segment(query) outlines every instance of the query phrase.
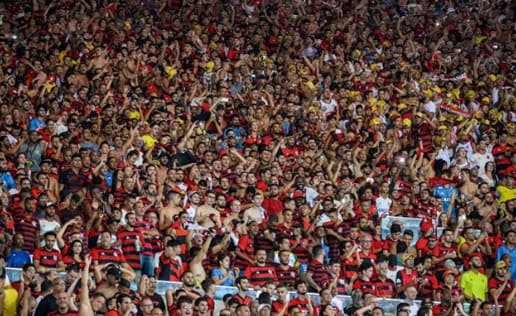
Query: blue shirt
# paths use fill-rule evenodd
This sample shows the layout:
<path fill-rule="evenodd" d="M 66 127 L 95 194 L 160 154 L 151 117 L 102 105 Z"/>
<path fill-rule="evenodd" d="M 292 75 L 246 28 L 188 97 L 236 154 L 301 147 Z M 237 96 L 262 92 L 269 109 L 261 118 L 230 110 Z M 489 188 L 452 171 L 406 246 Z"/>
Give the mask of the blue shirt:
<path fill-rule="evenodd" d="M 446 213 L 450 204 L 450 202 L 454 186 L 450 185 L 447 189 L 445 186 L 441 185 L 437 185 L 434 189 L 433 194 L 434 197 L 442 198 L 443 200 L 443 211 Z M 455 218 L 455 209 L 453 205 L 452 207 L 452 211 L 451 215 Z M 459 196 L 459 191 L 455 187 L 455 197 Z"/>
<path fill-rule="evenodd" d="M 516 265 L 514 261 L 516 258 L 516 246 L 512 251 L 508 249 L 506 245 L 504 245 L 500 247 L 499 246 L 496 257 L 496 262 L 500 261 L 502 256 L 505 254 L 509 254 L 512 258 L 513 262 L 511 267 L 509 267 L 509 270 L 512 274 L 511 279 L 512 281 L 516 281 Z"/>
<path fill-rule="evenodd" d="M 1 180 L 3 183 L 6 189 L 8 190 L 12 189 L 16 187 L 16 183 L 15 182 L 10 174 L 11 173 L 6 172 L 1 175 Z"/>
<path fill-rule="evenodd" d="M 219 268 L 216 268 L 212 270 L 211 277 L 217 276 L 221 279 L 223 279 L 225 277 Z M 219 285 L 224 286 L 233 286 L 233 277 L 232 272 L 229 277 L 222 283 Z"/>
<path fill-rule="evenodd" d="M 39 129 L 41 125 L 42 130 L 46 126 L 45 122 L 40 121 L 38 118 L 35 118 L 31 120 L 29 124 L 29 131 L 33 131 Z"/>
<path fill-rule="evenodd" d="M 13 249 L 12 249 L 8 258 L 7 259 L 7 266 L 10 267 L 17 267 L 15 268 L 21 267 L 25 264 L 31 262 L 30 257 L 27 252 L 23 251 L 17 251 Z"/>

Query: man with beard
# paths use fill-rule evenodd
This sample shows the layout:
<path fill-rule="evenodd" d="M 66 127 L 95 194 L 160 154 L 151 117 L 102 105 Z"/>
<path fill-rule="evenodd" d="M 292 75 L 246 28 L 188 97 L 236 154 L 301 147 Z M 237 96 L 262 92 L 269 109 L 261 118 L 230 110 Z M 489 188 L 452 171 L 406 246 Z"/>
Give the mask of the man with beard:
<path fill-rule="evenodd" d="M 162 192 L 163 191 L 159 191 L 161 192 L 160 196 L 158 196 L 158 190 L 156 184 L 152 183 L 143 186 L 145 190 L 145 194 L 143 198 L 141 198 L 141 200 L 144 205 L 146 209 L 153 211 L 158 211 L 157 206 L 159 204 Z M 150 165 L 150 167 L 155 167 L 152 165 Z M 146 168 L 149 169 L 149 166 Z M 162 185 L 161 188 L 163 188 Z"/>
<path fill-rule="evenodd" d="M 277 184 L 272 184 L 268 186 L 270 190 L 268 197 L 263 200 L 262 206 L 266 211 L 268 217 L 272 215 L 277 215 L 283 210 L 283 206 L 282 201 L 278 199 L 280 191 L 279 185 Z"/>
<path fill-rule="evenodd" d="M 429 189 L 425 189 L 421 191 L 421 195 L 420 199 L 415 202 L 414 205 L 414 216 L 416 217 L 425 219 L 426 218 L 430 218 L 435 219 L 437 216 L 437 208 L 430 201 L 430 199 L 431 193 Z"/>
<path fill-rule="evenodd" d="M 117 267 L 111 266 L 107 271 L 105 281 L 98 285 L 94 293 L 99 293 L 103 294 L 107 301 L 108 300 L 116 295 L 119 291 L 118 283 L 120 282 L 122 273 Z"/>
<path fill-rule="evenodd" d="M 13 239 L 13 244 L 8 257 L 6 260 L 7 267 L 14 267 L 16 268 L 24 266 L 31 262 L 30 256 L 27 252 L 22 249 L 24 243 L 24 239 L 22 234 L 17 233 Z"/>
<path fill-rule="evenodd" d="M 262 192 L 256 192 L 253 197 L 252 202 L 252 206 L 245 210 L 243 218 L 244 222 L 247 223 L 250 221 L 255 221 L 258 223 L 262 223 L 265 218 L 266 218 L 266 214 L 265 210 L 262 206 L 263 200 L 264 202 L 264 197 Z"/>
<path fill-rule="evenodd" d="M 193 191 L 189 194 L 187 207 L 186 211 L 188 214 L 188 221 L 191 222 L 196 222 L 197 210 L 199 208 L 201 201 L 201 194 L 197 191 Z"/>
<path fill-rule="evenodd" d="M 48 273 L 49 271 L 54 270 L 57 272 L 64 272 L 66 267 L 62 259 L 61 252 L 54 247 L 56 240 L 56 232 L 51 231 L 44 234 L 45 246 L 39 248 L 34 251 L 34 258 L 33 256 L 34 264 L 38 272 L 43 273 Z"/>
<path fill-rule="evenodd" d="M 118 233 L 117 238 L 121 243 L 121 248 L 124 255 L 128 264 L 137 274 L 141 274 L 142 265 L 141 264 L 141 256 L 144 249 L 144 245 L 145 241 L 144 237 L 142 233 L 135 230 L 136 222 L 136 217 L 134 213 L 126 213 L 126 224 L 120 232 Z"/>
<path fill-rule="evenodd" d="M 248 278 L 251 285 L 257 290 L 264 286 L 268 282 L 274 282 L 278 280 L 274 267 L 266 262 L 267 258 L 267 251 L 263 249 L 257 249 L 255 253 L 256 264 L 247 267 L 243 275 Z"/>
<path fill-rule="evenodd" d="M 201 296 L 198 292 L 194 290 L 195 284 L 194 274 L 189 271 L 185 271 L 187 272 L 184 272 L 181 278 L 181 280 L 183 283 L 182 289 L 184 290 L 190 299 L 195 300 L 201 297 Z"/>
<path fill-rule="evenodd" d="M 134 305 L 133 301 L 129 295 L 125 294 L 121 294 L 117 297 L 116 302 L 116 309 L 110 311 L 105 314 L 105 316 L 121 316 L 130 315 L 131 311 L 134 306 Z"/>
<path fill-rule="evenodd" d="M 500 305 L 505 305 L 507 298 L 511 292 L 515 287 L 514 282 L 510 278 L 511 275 L 508 272 L 508 268 L 506 262 L 502 260 L 495 264 L 495 276 L 489 280 L 489 292 L 492 297 L 498 296 L 499 298 L 498 300 Z"/>
<path fill-rule="evenodd" d="M 151 299 L 152 303 L 155 307 L 159 307 L 161 310 L 165 310 L 165 305 L 162 296 L 157 293 L 156 294 L 157 285 L 157 281 L 156 277 L 152 276 L 147 277 L 145 276 L 141 276 L 144 280 L 145 284 L 144 298 L 148 298 Z"/>
<path fill-rule="evenodd" d="M 489 256 L 492 254 L 491 249 L 488 243 L 482 244 L 488 235 L 482 232 L 475 240 L 475 231 L 474 227 L 469 226 L 464 228 L 462 232 L 463 236 L 465 240 L 460 246 L 458 250 L 462 258 L 465 263 L 465 269 L 468 269 L 469 257 L 473 255 L 485 254 Z"/>
<path fill-rule="evenodd" d="M 197 208 L 196 221 L 200 225 L 204 227 L 210 228 L 215 226 L 219 227 L 222 226 L 219 212 L 214 208 L 216 201 L 216 192 L 211 190 L 207 190 L 205 197 L 205 203 Z"/>
<path fill-rule="evenodd" d="M 167 193 L 167 197 L 168 205 L 160 211 L 159 226 L 160 232 L 165 232 L 172 227 L 171 226 L 174 221 L 174 217 L 178 215 L 182 211 L 182 207 L 183 203 L 182 198 L 181 191 L 174 189 Z"/>
<path fill-rule="evenodd" d="M 466 300 L 471 301 L 475 299 L 480 299 L 483 303 L 486 299 L 486 294 L 488 291 L 488 278 L 478 270 L 483 267 L 482 259 L 477 255 L 472 255 L 469 259 L 470 270 L 463 273 L 459 280 L 459 285 L 463 290 Z"/>
<path fill-rule="evenodd" d="M 248 304 L 252 299 L 253 298 L 247 295 L 247 291 L 249 290 L 249 281 L 247 277 L 243 276 L 236 279 L 235 283 L 238 289 L 238 293 L 236 293 L 233 297 L 237 300 L 239 304 Z"/>
<path fill-rule="evenodd" d="M 297 282 L 295 287 L 297 295 L 296 298 L 290 300 L 288 304 L 287 311 L 293 306 L 297 306 L 299 309 L 299 311 L 306 315 L 312 315 L 315 308 L 315 305 L 311 302 L 310 298 L 307 294 L 308 286 L 305 280 L 301 280 Z"/>
<path fill-rule="evenodd" d="M 296 282 L 300 279 L 299 272 L 298 268 L 295 268 L 289 265 L 290 258 L 290 254 L 289 250 L 280 250 L 278 255 L 279 259 L 279 265 L 275 267 L 275 271 L 279 282 L 284 284 L 288 286 L 289 288 L 293 288 Z M 288 242 L 287 238 L 284 239 Z"/>

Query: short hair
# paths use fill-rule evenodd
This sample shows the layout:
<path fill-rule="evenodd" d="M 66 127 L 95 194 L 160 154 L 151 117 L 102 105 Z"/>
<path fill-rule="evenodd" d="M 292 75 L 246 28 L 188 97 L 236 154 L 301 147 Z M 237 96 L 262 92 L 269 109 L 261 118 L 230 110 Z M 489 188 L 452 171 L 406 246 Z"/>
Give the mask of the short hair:
<path fill-rule="evenodd" d="M 399 303 L 396 308 L 396 313 L 399 313 L 402 309 L 406 308 L 410 308 L 410 305 L 408 303 L 402 302 L 403 303 Z"/>
<path fill-rule="evenodd" d="M 362 272 L 367 270 L 373 267 L 374 267 L 372 263 L 368 260 L 367 260 L 363 262 L 362 262 L 359 268 L 359 272 Z"/>
<path fill-rule="evenodd" d="M 200 303 L 204 301 L 205 302 L 209 304 L 208 299 L 207 297 L 199 297 L 199 298 L 195 300 L 195 305 L 196 307 L 200 305 Z"/>
<path fill-rule="evenodd" d="M 238 312 L 244 307 L 248 307 L 248 305 L 246 304 L 239 304 L 236 308 L 236 312 Z"/>
<path fill-rule="evenodd" d="M 314 246 L 314 247 L 312 251 L 313 252 L 313 256 L 316 257 L 320 256 L 323 252 L 324 249 L 323 248 L 321 245 L 318 245 Z"/>
<path fill-rule="evenodd" d="M 57 234 L 53 231 L 49 231 L 45 233 L 44 236 L 46 239 L 48 236 L 52 236 L 56 238 L 57 238 Z"/>
<path fill-rule="evenodd" d="M 237 285 L 241 285 L 241 282 L 244 280 L 248 280 L 248 278 L 244 276 L 240 276 L 242 277 L 238 277 L 235 281 L 236 286 Z"/>
<path fill-rule="evenodd" d="M 122 304 L 124 298 L 129 298 L 131 301 L 132 299 L 129 295 L 124 293 L 120 293 L 117 297 L 117 305 L 120 304 Z"/>
<path fill-rule="evenodd" d="M 181 296 L 177 301 L 177 308 L 180 309 L 181 309 L 182 305 L 186 303 L 192 304 L 194 302 L 187 296 Z"/>

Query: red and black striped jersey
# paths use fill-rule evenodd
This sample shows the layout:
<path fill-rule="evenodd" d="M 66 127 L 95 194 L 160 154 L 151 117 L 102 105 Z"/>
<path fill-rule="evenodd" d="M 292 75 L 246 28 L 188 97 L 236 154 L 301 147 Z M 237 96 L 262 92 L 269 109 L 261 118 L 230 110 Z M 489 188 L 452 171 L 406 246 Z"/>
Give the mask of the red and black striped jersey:
<path fill-rule="evenodd" d="M 416 143 L 422 142 L 423 148 L 423 152 L 428 152 L 432 151 L 434 147 L 433 144 L 433 133 L 430 125 L 426 123 L 424 123 L 419 126 L 414 126 L 412 130 L 412 134 Z"/>
<path fill-rule="evenodd" d="M 275 267 L 275 269 L 276 275 L 279 283 L 283 283 L 288 285 L 290 288 L 294 288 L 295 284 L 300 278 L 298 269 L 293 267 L 287 266 L 287 269 L 284 269 L 279 265 Z"/>
<path fill-rule="evenodd" d="M 429 271 L 428 272 L 421 276 L 423 284 L 422 292 L 419 296 L 418 299 L 433 299 L 433 291 L 438 288 L 438 282 L 436 277 L 433 272 Z"/>
<path fill-rule="evenodd" d="M 429 203 L 425 203 L 419 200 L 414 204 L 413 213 L 414 211 L 414 216 L 419 218 L 428 219 L 435 218 L 437 215 L 437 209 L 433 204 Z"/>
<path fill-rule="evenodd" d="M 328 256 L 330 259 L 334 258 L 338 258 L 339 254 L 340 245 L 340 241 L 335 237 L 331 235 L 327 234 L 327 242 L 330 249 L 329 250 Z M 331 229 L 337 233 L 338 235 L 343 237 L 347 235 L 349 231 L 349 224 L 342 221 L 342 222 L 336 225 L 335 224 L 330 222 L 329 224 L 323 226 L 330 229 Z"/>
<path fill-rule="evenodd" d="M 127 262 L 133 269 L 138 270 L 142 269 L 141 262 L 141 254 L 143 250 L 144 243 L 144 239 L 143 235 L 139 232 L 133 231 L 123 231 L 119 233 L 117 238 L 121 241 L 121 245 L 122 251 L 125 257 Z"/>
<path fill-rule="evenodd" d="M 44 267 L 51 268 L 57 268 L 58 266 L 59 261 L 63 261 L 62 256 L 59 250 L 53 249 L 49 251 L 44 247 L 40 247 L 34 251 L 34 255 L 33 260 L 39 260 L 39 264 Z"/>
<path fill-rule="evenodd" d="M 376 295 L 376 286 L 371 281 L 367 281 L 360 279 L 358 279 L 354 282 L 353 287 L 355 289 L 359 289 L 361 290 L 363 294 L 369 293 L 375 295 Z"/>
<path fill-rule="evenodd" d="M 433 249 L 432 254 L 433 257 L 441 258 L 445 256 L 446 254 L 450 253 L 454 253 L 458 256 L 457 250 L 456 246 L 452 244 L 452 246 L 450 247 L 446 247 L 442 242 L 438 242 L 440 243 Z M 444 268 L 444 260 L 442 261 L 435 266 L 438 268 Z"/>
<path fill-rule="evenodd" d="M 252 266 L 248 266 L 245 271 L 243 275 L 249 279 L 249 283 L 255 286 L 262 286 L 269 282 L 273 282 L 278 280 L 274 267 L 269 265 L 261 266 L 256 265 Z"/>
<path fill-rule="evenodd" d="M 307 237 L 307 238 L 298 241 L 296 247 L 291 251 L 297 256 L 299 264 L 300 263 L 308 263 L 309 261 L 310 255 L 308 251 L 308 247 L 313 247 L 313 242 L 311 237 Z M 297 242 L 294 240 L 290 240 L 291 245 L 295 244 Z"/>
<path fill-rule="evenodd" d="M 316 260 L 312 260 L 308 266 L 307 271 L 307 273 L 311 273 L 313 281 L 320 287 L 322 288 L 327 283 L 332 280 L 331 279 L 329 273 L 323 263 L 320 262 Z"/>
<path fill-rule="evenodd" d="M 24 238 L 24 242 L 22 250 L 26 251 L 32 254 L 36 248 L 35 241 L 36 243 L 36 236 L 38 236 L 40 232 L 40 226 L 39 219 L 32 215 L 29 217 L 26 216 L 25 213 L 18 213 L 14 215 L 15 229 L 16 233 L 22 234 Z"/>
<path fill-rule="evenodd" d="M 111 249 L 98 248 L 94 248 L 91 252 L 92 260 L 97 260 L 99 265 L 100 264 L 111 263 L 118 265 L 123 264 L 121 263 L 126 263 L 126 259 L 122 252 L 116 249 L 110 248 Z"/>
<path fill-rule="evenodd" d="M 237 248 L 239 248 L 244 255 L 251 259 L 254 259 L 255 248 L 253 239 L 252 239 L 250 235 L 243 235 L 239 240 L 239 242 Z M 234 266 L 240 269 L 241 270 L 245 269 L 249 264 L 249 262 L 238 257 L 237 256 Z"/>
<path fill-rule="evenodd" d="M 515 286 L 514 282 L 511 280 L 509 280 L 506 285 L 499 297 L 498 301 L 500 305 L 504 305 L 506 302 L 508 296 L 514 288 Z M 505 282 L 496 278 L 491 278 L 489 281 L 488 286 L 489 290 L 494 289 L 500 289 L 503 284 Z"/>
<path fill-rule="evenodd" d="M 396 287 L 394 283 L 391 279 L 387 278 L 386 277 L 384 281 L 377 279 L 373 281 L 376 291 L 376 295 L 377 297 L 390 298 L 394 298 L 396 294 Z"/>
<path fill-rule="evenodd" d="M 252 297 L 248 296 L 245 296 L 243 299 L 238 293 L 233 296 L 233 297 L 237 299 L 239 302 L 239 304 L 248 304 L 251 300 L 252 302 Z"/>
<path fill-rule="evenodd" d="M 160 258 L 160 263 L 158 267 L 157 275 L 159 280 L 169 281 L 176 282 L 180 282 L 180 279 L 185 270 L 183 265 L 178 261 L 168 258 L 167 259 L 163 253 Z"/>
<path fill-rule="evenodd" d="M 451 288 L 446 286 L 447 285 L 444 285 L 440 287 L 436 290 L 441 292 L 445 290 L 445 289 L 449 289 L 451 292 L 452 299 L 457 298 L 463 294 L 462 288 L 456 285 L 453 285 Z"/>
<path fill-rule="evenodd" d="M 399 189 L 400 195 L 411 195 L 413 191 L 414 187 L 415 186 L 411 183 L 403 181 L 399 179 L 396 181 L 396 185 Z"/>

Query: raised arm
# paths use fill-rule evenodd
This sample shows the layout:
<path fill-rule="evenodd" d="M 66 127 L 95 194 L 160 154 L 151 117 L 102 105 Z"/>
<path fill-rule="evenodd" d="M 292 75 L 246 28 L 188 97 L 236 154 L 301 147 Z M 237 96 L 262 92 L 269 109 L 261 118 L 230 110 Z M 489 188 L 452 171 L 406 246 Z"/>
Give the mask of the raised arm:
<path fill-rule="evenodd" d="M 91 305 L 89 296 L 88 279 L 88 272 L 91 265 L 91 260 L 92 262 L 91 256 L 86 256 L 84 268 L 82 271 L 81 282 L 80 303 L 79 312 L 79 316 L 95 316 Z"/>

